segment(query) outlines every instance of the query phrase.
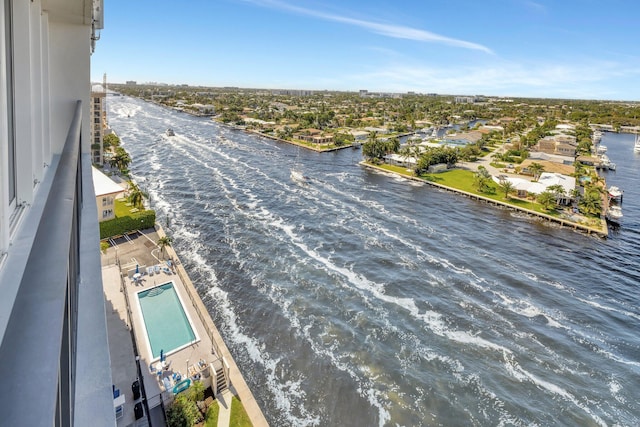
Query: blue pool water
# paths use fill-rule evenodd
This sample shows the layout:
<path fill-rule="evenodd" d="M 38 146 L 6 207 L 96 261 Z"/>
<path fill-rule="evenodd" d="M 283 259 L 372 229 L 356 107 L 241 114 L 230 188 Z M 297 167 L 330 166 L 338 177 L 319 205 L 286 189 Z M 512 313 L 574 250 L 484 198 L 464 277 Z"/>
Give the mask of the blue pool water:
<path fill-rule="evenodd" d="M 196 336 L 172 282 L 169 282 L 138 293 L 138 297 L 146 330 L 149 344 L 153 358 L 160 357 L 160 351 L 164 350 L 164 354 L 168 354 L 196 340 Z"/>

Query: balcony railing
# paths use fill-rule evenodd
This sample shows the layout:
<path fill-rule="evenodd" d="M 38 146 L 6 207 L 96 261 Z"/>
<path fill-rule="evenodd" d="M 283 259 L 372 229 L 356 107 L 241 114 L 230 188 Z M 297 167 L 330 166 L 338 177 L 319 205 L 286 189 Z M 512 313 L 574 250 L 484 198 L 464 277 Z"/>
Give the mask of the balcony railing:
<path fill-rule="evenodd" d="M 81 151 L 82 102 L 77 101 L 62 154 L 54 158 L 23 224 L 14 239 L 16 249 L 9 252 L 3 278 L 10 277 L 19 283 L 0 348 L 0 377 L 3 385 L 0 389 L 0 425 L 100 426 L 116 424 L 111 395 L 111 377 L 100 264 L 97 213 L 91 175 L 90 155 Z"/>

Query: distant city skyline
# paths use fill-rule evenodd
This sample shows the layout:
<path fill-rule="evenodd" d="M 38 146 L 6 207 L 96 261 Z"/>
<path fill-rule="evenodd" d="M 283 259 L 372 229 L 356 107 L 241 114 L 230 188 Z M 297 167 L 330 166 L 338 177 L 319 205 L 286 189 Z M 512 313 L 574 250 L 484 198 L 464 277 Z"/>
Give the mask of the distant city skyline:
<path fill-rule="evenodd" d="M 418 0 L 403 0 L 392 3 L 380 0 L 365 1 L 222 0 L 211 2 L 196 0 L 177 5 L 167 0 L 126 2 L 121 0 L 105 3 L 105 26 L 97 49 L 92 58 L 92 81 L 100 81 L 106 71 L 109 81 L 123 83 L 128 80 L 197 86 L 351 91 L 440 93 L 447 94 L 640 101 L 640 57 L 637 45 L 640 27 L 636 18 L 640 4 L 615 0 L 605 3 L 593 0 L 570 0 L 562 2 L 521 0 L 455 1 L 427 4 Z"/>

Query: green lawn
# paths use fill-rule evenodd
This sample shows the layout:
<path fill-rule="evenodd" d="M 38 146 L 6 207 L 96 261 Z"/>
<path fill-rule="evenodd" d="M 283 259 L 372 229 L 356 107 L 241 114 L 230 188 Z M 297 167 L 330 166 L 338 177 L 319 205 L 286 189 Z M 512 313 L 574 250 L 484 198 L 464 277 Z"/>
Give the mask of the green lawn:
<path fill-rule="evenodd" d="M 205 418 L 205 422 L 204 427 L 217 427 L 218 422 L 219 410 L 219 404 L 217 400 L 213 400 L 215 401 L 207 408 L 207 412 Z"/>
<path fill-rule="evenodd" d="M 233 396 L 231 404 L 230 427 L 252 427 L 252 424 L 240 400 L 235 396 Z M 216 427 L 218 422 L 219 412 L 219 404 L 217 400 L 213 400 L 215 401 L 208 407 L 205 419 L 204 427 Z"/>
<path fill-rule="evenodd" d="M 304 146 L 317 151 L 326 150 L 337 148 L 345 148 L 351 144 L 338 145 L 336 144 L 318 144 L 310 142 L 297 139 L 292 139 L 291 142 L 299 145 Z"/>
<path fill-rule="evenodd" d="M 122 217 L 131 215 L 131 211 L 130 210 L 134 207 L 130 206 L 126 206 L 126 199 L 116 199 L 115 201 L 115 205 L 114 209 L 116 217 L 120 218 Z"/>
<path fill-rule="evenodd" d="M 233 396 L 231 408 L 231 412 L 230 427 L 252 427 L 252 424 L 240 400 L 235 396 Z"/>
<path fill-rule="evenodd" d="M 468 170 L 456 169 L 452 169 L 447 171 L 435 174 L 424 174 L 420 178 L 424 180 L 491 199 L 509 204 L 519 208 L 526 209 L 552 216 L 559 217 L 560 213 L 556 211 L 546 211 L 540 204 L 530 201 L 511 197 L 507 200 L 503 193 L 495 182 L 490 182 L 490 191 L 482 193 L 476 190 L 474 183 L 474 172 Z M 405 167 L 384 164 L 379 166 L 383 169 L 403 175 L 408 176 L 414 176 L 412 171 L 408 171 Z"/>

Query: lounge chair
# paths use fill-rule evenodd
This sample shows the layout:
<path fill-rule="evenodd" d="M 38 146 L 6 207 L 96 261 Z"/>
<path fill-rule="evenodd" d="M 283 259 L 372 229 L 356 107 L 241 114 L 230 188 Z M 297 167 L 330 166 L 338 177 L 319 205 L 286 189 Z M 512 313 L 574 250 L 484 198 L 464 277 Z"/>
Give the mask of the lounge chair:
<path fill-rule="evenodd" d="M 161 273 L 160 272 L 160 267 L 159 265 L 155 265 L 154 268 L 154 272 L 157 274 Z"/>

